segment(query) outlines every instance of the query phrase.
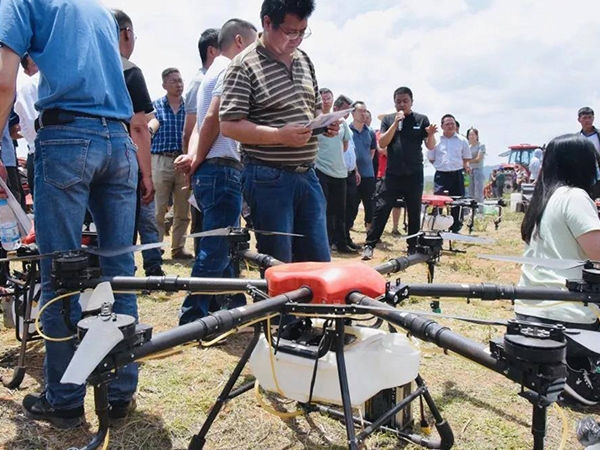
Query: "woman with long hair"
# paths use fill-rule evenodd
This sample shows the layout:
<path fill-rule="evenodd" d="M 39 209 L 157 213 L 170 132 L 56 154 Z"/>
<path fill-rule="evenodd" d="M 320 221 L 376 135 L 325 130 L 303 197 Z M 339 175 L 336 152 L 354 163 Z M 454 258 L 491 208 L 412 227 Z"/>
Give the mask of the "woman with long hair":
<path fill-rule="evenodd" d="M 586 139 L 577 135 L 563 135 L 554 139 L 548 144 L 543 163 L 530 203 L 521 226 L 521 237 L 527 245 L 524 256 L 538 258 L 600 260 L 600 223 L 597 207 L 590 197 L 592 186 L 597 182 L 597 159 L 594 146 Z M 515 305 L 516 318 L 534 322 L 562 324 L 566 327 L 598 331 L 600 327 L 598 306 L 591 304 L 586 306 L 581 303 L 518 300 Z M 600 403 L 600 372 L 599 357 L 569 341 L 567 347 L 567 364 L 569 373 L 565 392 L 583 404 L 592 405 Z M 523 265 L 519 286 L 538 286 L 558 288 L 565 288 L 566 279 L 581 279 L 581 268 L 561 270 L 531 265 Z"/>

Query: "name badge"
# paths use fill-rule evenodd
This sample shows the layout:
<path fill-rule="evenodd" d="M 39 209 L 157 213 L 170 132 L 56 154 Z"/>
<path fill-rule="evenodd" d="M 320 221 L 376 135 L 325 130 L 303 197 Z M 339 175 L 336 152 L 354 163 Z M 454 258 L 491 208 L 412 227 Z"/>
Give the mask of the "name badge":
<path fill-rule="evenodd" d="M 419 130 L 421 128 L 420 125 L 416 125 L 414 126 L 413 127 L 414 130 Z"/>

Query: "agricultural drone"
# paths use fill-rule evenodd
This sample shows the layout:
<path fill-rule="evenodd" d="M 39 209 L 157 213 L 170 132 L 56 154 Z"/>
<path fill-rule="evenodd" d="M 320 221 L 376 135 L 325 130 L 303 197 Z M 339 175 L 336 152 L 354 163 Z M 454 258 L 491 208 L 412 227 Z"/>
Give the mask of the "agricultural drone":
<path fill-rule="evenodd" d="M 406 336 L 360 325 L 356 319 L 374 317 L 412 336 L 458 354 L 504 376 L 522 387 L 520 394 L 533 405 L 532 422 L 533 450 L 544 449 L 547 408 L 558 399 L 567 378 L 565 359 L 567 338 L 587 347 L 595 333 L 514 320 L 506 322 L 506 333 L 486 346 L 443 327 L 430 318 L 397 308 L 409 296 L 476 298 L 487 300 L 543 299 L 600 303 L 600 272 L 590 263 L 585 263 L 582 280 L 570 280 L 566 290 L 489 284 L 419 284 L 387 283 L 385 276 L 420 263 L 430 264 L 439 258 L 443 236 L 425 233 L 418 236 L 417 253 L 396 258 L 373 268 L 360 263 L 282 263 L 269 256 L 248 250 L 247 229 L 229 229 L 227 235 L 232 237 L 232 256 L 245 259 L 265 270 L 265 279 L 214 279 L 169 277 L 102 277 L 98 269 L 89 263 L 90 253 L 70 254 L 54 259 L 52 277 L 57 293 L 95 289 L 87 302 L 96 309 L 96 314 L 83 319 L 75 326 L 79 346 L 61 382 L 93 385 L 99 431 L 83 450 L 99 449 L 104 443 L 108 432 L 108 383 L 116 377 L 123 366 L 190 342 L 218 336 L 244 326 L 254 326 L 253 336 L 198 433 L 191 439 L 188 449 L 205 449 L 207 433 L 225 403 L 252 389 L 256 382 L 235 386 L 247 362 L 262 388 L 296 400 L 304 413 L 321 412 L 343 420 L 346 428 L 348 448 L 354 450 L 373 432 L 384 429 L 425 448 L 450 450 L 455 442 L 449 422 L 443 418 L 419 373 L 419 351 Z M 112 313 L 113 290 L 155 290 L 212 293 L 248 292 L 255 301 L 250 305 L 230 310 L 222 310 L 197 321 L 154 335 L 151 326 L 136 324 L 133 318 Z M 411 431 L 411 405 L 418 400 L 425 403 L 434 419 L 438 437 L 432 438 Z M 365 373 L 365 357 L 378 358 L 380 371 Z M 355 417 L 352 407 L 361 407 L 365 418 Z M 278 316 L 278 327 L 275 333 L 270 321 Z M 360 433 L 354 428 L 364 426 Z"/>

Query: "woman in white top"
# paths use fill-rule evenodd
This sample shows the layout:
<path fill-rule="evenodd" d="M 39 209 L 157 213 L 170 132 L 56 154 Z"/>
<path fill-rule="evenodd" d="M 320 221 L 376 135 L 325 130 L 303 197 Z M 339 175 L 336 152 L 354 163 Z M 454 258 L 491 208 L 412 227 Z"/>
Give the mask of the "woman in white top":
<path fill-rule="evenodd" d="M 524 256 L 537 258 L 582 259 L 600 260 L 600 222 L 597 209 L 589 194 L 596 181 L 596 153 L 593 145 L 586 139 L 577 135 L 565 135 L 553 139 L 548 145 L 531 200 L 521 227 L 522 238 L 527 245 Z M 517 318 L 531 321 L 564 325 L 569 328 L 578 328 L 596 331 L 600 329 L 598 306 L 592 304 L 585 306 L 580 303 L 518 300 L 514 306 Z M 567 348 L 567 363 L 569 370 L 566 392 L 581 402 L 587 404 L 597 404 L 600 400 L 600 375 L 595 373 L 600 356 L 587 353 L 570 342 Z M 540 266 L 523 265 L 519 286 L 540 286 L 566 289 L 565 283 L 567 279 L 581 279 L 581 268 L 563 270 L 551 269 Z"/>

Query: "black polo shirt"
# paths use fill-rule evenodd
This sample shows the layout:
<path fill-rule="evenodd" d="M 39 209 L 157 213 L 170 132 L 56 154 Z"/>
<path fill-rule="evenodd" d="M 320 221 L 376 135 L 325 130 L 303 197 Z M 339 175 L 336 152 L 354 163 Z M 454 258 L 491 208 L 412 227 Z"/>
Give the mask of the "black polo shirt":
<path fill-rule="evenodd" d="M 422 148 L 423 140 L 427 138 L 427 134 L 426 129 L 430 124 L 428 117 L 412 111 L 403 121 L 402 131 L 396 130 L 392 139 L 387 148 L 388 161 L 387 166 L 386 173 L 398 176 L 411 174 L 423 170 L 423 157 Z M 381 132 L 382 136 L 394 123 L 395 113 L 384 116 L 381 122 Z"/>

